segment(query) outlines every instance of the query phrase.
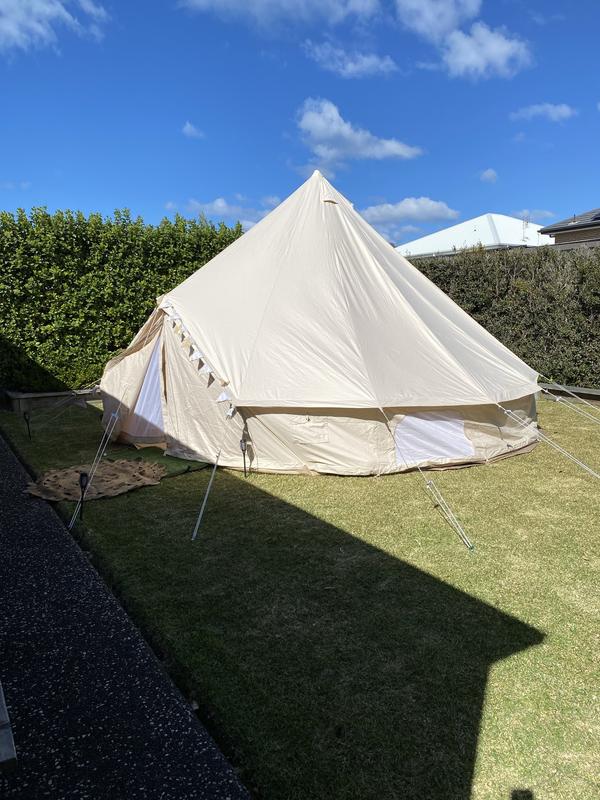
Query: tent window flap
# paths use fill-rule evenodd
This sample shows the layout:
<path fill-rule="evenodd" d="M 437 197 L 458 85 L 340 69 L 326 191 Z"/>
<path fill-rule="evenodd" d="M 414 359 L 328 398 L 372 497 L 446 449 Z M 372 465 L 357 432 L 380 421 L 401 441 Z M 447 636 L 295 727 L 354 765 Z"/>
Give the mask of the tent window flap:
<path fill-rule="evenodd" d="M 463 419 L 446 413 L 434 412 L 424 412 L 405 416 L 396 426 L 394 436 L 396 447 L 396 460 L 399 465 L 413 466 L 419 463 L 448 459 L 464 459 L 475 455 L 473 444 L 465 435 Z"/>

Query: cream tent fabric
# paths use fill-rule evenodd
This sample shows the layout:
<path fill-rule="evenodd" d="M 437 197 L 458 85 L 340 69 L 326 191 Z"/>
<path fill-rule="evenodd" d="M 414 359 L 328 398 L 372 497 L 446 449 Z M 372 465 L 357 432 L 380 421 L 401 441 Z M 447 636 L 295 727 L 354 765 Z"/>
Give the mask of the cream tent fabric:
<path fill-rule="evenodd" d="M 210 461 L 221 451 L 220 463 L 241 467 L 240 435 L 247 439 L 254 467 L 261 469 L 367 474 L 397 471 L 418 465 L 441 466 L 486 460 L 529 445 L 535 435 L 506 420 L 497 403 L 509 404 L 527 420 L 534 419 L 538 374 L 480 326 L 378 235 L 318 171 L 255 227 L 159 301 L 158 308 L 127 351 L 108 364 L 102 382 L 107 414 L 119 409 L 122 437 L 135 441 L 158 440 L 161 430 L 170 452 Z"/>

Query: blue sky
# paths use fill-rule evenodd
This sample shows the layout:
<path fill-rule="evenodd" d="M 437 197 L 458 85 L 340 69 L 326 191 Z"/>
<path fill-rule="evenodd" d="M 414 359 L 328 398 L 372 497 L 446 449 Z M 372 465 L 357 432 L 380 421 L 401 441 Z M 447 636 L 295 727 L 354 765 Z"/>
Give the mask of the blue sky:
<path fill-rule="evenodd" d="M 2 78 L 2 161 L 0 167 L 0 207 L 9 210 L 37 205 L 109 213 L 125 206 L 151 223 L 178 211 L 187 216 L 202 212 L 214 220 L 255 222 L 318 166 L 389 240 L 401 242 L 484 212 L 525 213 L 544 224 L 600 205 L 600 49 L 597 44 L 600 10 L 597 0 L 581 0 L 576 4 L 546 0 L 185 0 L 103 0 L 0 0 L 0 67 Z"/>

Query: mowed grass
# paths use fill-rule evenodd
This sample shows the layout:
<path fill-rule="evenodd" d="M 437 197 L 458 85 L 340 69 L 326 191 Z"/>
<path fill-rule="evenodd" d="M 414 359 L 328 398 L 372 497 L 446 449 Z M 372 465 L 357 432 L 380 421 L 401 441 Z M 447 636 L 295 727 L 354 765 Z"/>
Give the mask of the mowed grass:
<path fill-rule="evenodd" d="M 159 486 L 88 504 L 78 537 L 189 697 L 198 700 L 201 714 L 249 787 L 264 800 L 489 799 L 533 796 L 534 800 L 590 800 L 599 796 L 599 615 L 598 588 L 600 511 L 599 482 L 542 443 L 533 452 L 484 466 L 432 474 L 477 547 L 470 554 L 433 506 L 419 474 L 363 478 L 250 475 L 219 469 L 197 542 L 189 541 L 210 470 L 164 479 Z M 34 470 L 83 462 L 94 454 L 101 434 L 97 410 L 71 408 L 46 428 L 34 418 L 32 443 L 20 417 L 1 413 L 0 426 Z M 550 400 L 540 402 L 540 417 L 545 433 L 600 471 L 600 428 Z"/>

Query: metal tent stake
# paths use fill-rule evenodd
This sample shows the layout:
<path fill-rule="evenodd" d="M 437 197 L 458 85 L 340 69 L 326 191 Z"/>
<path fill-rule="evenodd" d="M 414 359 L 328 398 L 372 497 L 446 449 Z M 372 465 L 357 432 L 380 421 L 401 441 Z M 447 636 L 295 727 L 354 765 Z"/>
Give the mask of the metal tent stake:
<path fill-rule="evenodd" d="M 474 550 L 474 545 L 469 539 L 462 525 L 444 498 L 437 486 L 432 479 L 426 479 L 426 485 L 427 489 L 434 498 L 434 505 L 438 507 L 445 518 L 450 525 L 456 532 L 463 543 L 470 551 Z"/>
<path fill-rule="evenodd" d="M 247 443 L 243 436 L 240 440 L 240 447 L 242 454 L 243 458 L 243 462 L 244 476 L 246 479 L 247 475 L 247 465 L 246 461 Z"/>
<path fill-rule="evenodd" d="M 89 480 L 88 472 L 80 472 L 79 475 L 80 499 L 79 514 L 79 519 L 82 520 L 83 518 L 83 512 L 84 500 Z"/>
<path fill-rule="evenodd" d="M 119 414 L 117 410 L 111 414 L 110 420 L 103 434 L 88 475 L 87 476 L 86 485 L 83 491 L 83 497 L 77 502 L 67 529 L 72 531 L 72 529 L 78 517 L 83 500 L 92 482 L 99 464 L 107 448 L 117 423 Z"/>

